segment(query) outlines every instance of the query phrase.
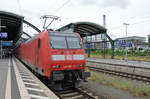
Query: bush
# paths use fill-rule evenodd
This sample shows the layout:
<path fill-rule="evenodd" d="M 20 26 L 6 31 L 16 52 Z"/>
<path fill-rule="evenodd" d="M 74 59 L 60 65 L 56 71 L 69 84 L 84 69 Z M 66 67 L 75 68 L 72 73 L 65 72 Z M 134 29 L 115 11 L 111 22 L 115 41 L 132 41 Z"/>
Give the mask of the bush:
<path fill-rule="evenodd" d="M 124 54 L 124 50 L 117 50 L 113 52 L 115 53 L 114 54 L 117 56 L 122 56 Z"/>
<path fill-rule="evenodd" d="M 97 51 L 93 51 L 92 54 L 99 55 L 97 54 L 102 54 L 102 51 L 100 50 L 95 50 Z"/>
<path fill-rule="evenodd" d="M 129 50 L 131 51 L 128 51 L 128 56 L 150 56 L 150 50 L 143 51 L 143 52 L 133 50 Z M 99 49 L 99 50 L 92 51 L 91 54 L 98 55 L 103 55 L 104 54 L 104 50 L 103 49 Z M 123 56 L 125 53 L 125 51 L 121 49 L 122 50 L 115 50 L 114 53 L 115 56 Z M 105 52 L 106 55 L 110 55 L 111 57 L 112 54 L 112 50 L 110 49 L 106 49 Z"/>

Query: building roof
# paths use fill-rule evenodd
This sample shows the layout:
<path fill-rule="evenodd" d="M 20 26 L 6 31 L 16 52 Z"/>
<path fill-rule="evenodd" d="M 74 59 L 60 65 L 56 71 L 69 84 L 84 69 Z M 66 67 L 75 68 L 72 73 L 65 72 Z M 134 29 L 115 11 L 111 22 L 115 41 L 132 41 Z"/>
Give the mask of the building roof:
<path fill-rule="evenodd" d="M 136 38 L 140 39 L 138 38 L 142 39 L 146 39 L 146 37 L 136 36 L 129 36 L 127 37 L 117 38 L 114 40 L 124 39 L 128 38 L 126 39 L 138 39 Z"/>
<path fill-rule="evenodd" d="M 62 27 L 57 30 L 58 31 L 70 31 L 71 29 L 71 32 L 75 32 L 79 33 L 81 37 L 85 37 L 87 34 L 89 36 L 99 34 L 105 34 L 107 30 L 107 29 L 102 26 L 95 23 L 89 22 L 74 22 L 76 23 L 71 23 Z"/>

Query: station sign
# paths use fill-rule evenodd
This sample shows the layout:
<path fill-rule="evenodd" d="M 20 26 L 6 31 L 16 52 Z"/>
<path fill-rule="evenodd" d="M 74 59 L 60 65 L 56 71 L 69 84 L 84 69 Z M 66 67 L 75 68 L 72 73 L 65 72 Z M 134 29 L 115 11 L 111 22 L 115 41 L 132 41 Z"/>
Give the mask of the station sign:
<path fill-rule="evenodd" d="M 132 47 L 133 46 L 133 42 L 129 41 L 129 42 L 124 41 L 126 40 L 123 40 L 119 41 L 119 44 L 122 46 L 128 47 Z"/>
<path fill-rule="evenodd" d="M 92 45 L 90 44 L 86 44 L 86 48 L 92 48 Z"/>
<path fill-rule="evenodd" d="M 3 41 L 2 44 L 3 48 L 5 46 L 9 47 L 13 46 L 13 42 L 11 41 Z"/>
<path fill-rule="evenodd" d="M 119 43 L 120 45 L 125 46 L 126 46 L 126 41 L 124 40 L 120 40 Z"/>
<path fill-rule="evenodd" d="M 133 46 L 133 42 L 128 42 L 126 46 L 128 47 L 132 47 Z"/>
<path fill-rule="evenodd" d="M 0 38 L 7 38 L 8 37 L 8 33 L 4 32 L 0 32 Z"/>

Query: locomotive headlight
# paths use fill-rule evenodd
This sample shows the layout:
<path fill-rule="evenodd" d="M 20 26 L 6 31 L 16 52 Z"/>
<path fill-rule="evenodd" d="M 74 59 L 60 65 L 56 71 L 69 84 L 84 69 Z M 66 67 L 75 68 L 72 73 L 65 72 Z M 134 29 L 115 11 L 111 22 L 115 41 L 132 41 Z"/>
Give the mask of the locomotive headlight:
<path fill-rule="evenodd" d="M 52 67 L 55 69 L 61 68 L 59 67 L 61 66 L 57 65 Z"/>

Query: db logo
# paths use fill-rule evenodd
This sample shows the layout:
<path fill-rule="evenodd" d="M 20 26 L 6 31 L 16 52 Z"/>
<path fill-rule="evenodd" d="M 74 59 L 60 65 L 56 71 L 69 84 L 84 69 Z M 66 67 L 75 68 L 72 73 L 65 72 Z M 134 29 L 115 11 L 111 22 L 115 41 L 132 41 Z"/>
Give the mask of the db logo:
<path fill-rule="evenodd" d="M 72 55 L 66 55 L 66 60 L 72 60 Z"/>
<path fill-rule="evenodd" d="M 67 54 L 70 54 L 70 51 L 67 51 Z"/>

